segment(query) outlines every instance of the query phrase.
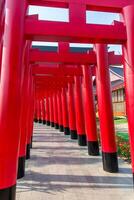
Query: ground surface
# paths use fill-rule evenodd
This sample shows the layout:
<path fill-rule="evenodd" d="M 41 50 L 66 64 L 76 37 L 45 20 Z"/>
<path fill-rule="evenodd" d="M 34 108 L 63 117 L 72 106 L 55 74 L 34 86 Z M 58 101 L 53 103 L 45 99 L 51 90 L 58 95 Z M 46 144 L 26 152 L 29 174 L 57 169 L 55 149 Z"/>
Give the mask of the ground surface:
<path fill-rule="evenodd" d="M 130 166 L 122 161 L 119 161 L 120 171 L 118 174 L 112 174 L 104 172 L 102 168 L 101 156 L 97 157 L 88 156 L 87 151 L 87 147 L 80 148 L 76 141 L 72 141 L 61 133 L 55 130 L 42 125 L 35 125 L 34 132 L 34 139 L 33 148 L 31 151 L 31 159 L 27 162 L 26 173 L 26 177 L 18 181 L 17 194 L 17 200 L 84 200 L 127 200 L 134 200 L 134 191 L 132 188 L 132 178 Z"/>

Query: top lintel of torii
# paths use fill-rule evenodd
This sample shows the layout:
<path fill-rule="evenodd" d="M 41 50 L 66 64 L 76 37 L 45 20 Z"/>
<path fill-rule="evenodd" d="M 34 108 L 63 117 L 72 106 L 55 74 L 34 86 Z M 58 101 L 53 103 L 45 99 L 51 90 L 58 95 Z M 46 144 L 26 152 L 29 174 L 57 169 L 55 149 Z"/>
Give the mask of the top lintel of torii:
<path fill-rule="evenodd" d="M 29 5 L 47 6 L 53 7 L 68 8 L 71 3 L 77 4 L 86 5 L 87 9 L 99 11 L 116 12 L 121 12 L 123 7 L 125 7 L 129 5 L 134 5 L 134 0 L 28 0 Z"/>

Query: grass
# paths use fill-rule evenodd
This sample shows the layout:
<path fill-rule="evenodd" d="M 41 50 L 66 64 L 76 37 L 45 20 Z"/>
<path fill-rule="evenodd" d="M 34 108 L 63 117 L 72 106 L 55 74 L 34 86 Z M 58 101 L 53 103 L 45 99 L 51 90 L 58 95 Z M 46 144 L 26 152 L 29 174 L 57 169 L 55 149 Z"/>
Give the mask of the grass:
<path fill-rule="evenodd" d="M 130 163 L 131 163 L 131 157 L 130 148 L 129 137 L 127 132 L 116 132 L 116 139 L 117 143 L 118 155 L 124 159 L 126 161 Z"/>
<path fill-rule="evenodd" d="M 117 132 L 117 134 L 116 132 L 117 136 L 121 137 L 124 141 L 128 141 L 129 139 L 128 133 L 126 132 Z"/>
<path fill-rule="evenodd" d="M 114 123 L 117 124 L 123 124 L 126 123 L 124 124 L 128 123 L 127 118 L 126 117 L 118 116 L 119 117 L 114 117 Z M 96 120 L 98 123 L 99 121 L 99 117 L 97 115 Z"/>
<path fill-rule="evenodd" d="M 114 119 L 115 124 L 122 124 L 127 123 L 127 119 L 125 118 L 116 118 L 118 119 Z"/>

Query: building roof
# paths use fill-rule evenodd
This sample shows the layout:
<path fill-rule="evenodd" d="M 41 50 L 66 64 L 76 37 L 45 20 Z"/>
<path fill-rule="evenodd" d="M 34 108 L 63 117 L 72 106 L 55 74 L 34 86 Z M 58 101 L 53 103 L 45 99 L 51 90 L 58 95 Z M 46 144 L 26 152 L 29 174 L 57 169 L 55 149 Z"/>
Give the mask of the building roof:
<path fill-rule="evenodd" d="M 113 66 L 111 66 L 110 69 L 110 78 L 111 82 L 112 90 L 114 90 L 124 87 L 124 76 L 123 67 Z"/>
<path fill-rule="evenodd" d="M 124 72 L 123 71 L 123 67 L 118 67 L 120 66 L 116 67 L 118 66 L 110 66 L 111 71 L 119 76 L 121 76 L 123 79 Z"/>

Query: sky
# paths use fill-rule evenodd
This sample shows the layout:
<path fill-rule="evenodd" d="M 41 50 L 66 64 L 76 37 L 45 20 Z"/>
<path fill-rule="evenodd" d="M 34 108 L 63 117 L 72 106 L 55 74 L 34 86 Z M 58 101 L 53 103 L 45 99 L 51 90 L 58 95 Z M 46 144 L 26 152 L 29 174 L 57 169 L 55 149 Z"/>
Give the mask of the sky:
<path fill-rule="evenodd" d="M 30 6 L 29 10 L 29 14 L 38 14 L 40 20 L 58 21 L 63 21 L 68 22 L 69 20 L 68 9 L 52 8 L 46 7 Z M 119 15 L 114 13 L 105 13 L 101 12 L 87 11 L 86 16 L 86 23 L 101 24 L 111 24 L 113 20 L 118 20 L 119 22 Z M 110 47 L 110 51 L 114 50 L 116 54 L 121 54 L 121 46 L 119 45 L 109 45 Z M 39 42 L 33 42 L 34 45 L 45 45 L 52 46 L 57 45 L 57 43 Z M 71 44 L 71 46 L 75 46 L 86 47 L 93 46 L 89 44 Z"/>

